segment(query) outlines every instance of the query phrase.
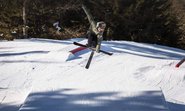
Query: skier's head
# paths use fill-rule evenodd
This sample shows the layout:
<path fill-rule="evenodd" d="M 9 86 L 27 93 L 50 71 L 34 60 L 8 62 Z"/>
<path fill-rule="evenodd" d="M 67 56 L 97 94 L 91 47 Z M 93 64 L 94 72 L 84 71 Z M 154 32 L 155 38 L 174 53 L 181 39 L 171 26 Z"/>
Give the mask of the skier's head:
<path fill-rule="evenodd" d="M 106 23 L 102 21 L 99 22 L 98 21 L 96 27 L 98 31 L 103 32 L 104 31 L 106 27 Z"/>

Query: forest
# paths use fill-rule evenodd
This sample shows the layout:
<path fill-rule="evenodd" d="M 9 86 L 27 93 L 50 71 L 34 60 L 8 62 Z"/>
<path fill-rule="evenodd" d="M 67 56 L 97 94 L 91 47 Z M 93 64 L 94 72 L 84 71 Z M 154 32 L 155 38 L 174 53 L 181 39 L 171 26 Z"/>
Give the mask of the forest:
<path fill-rule="evenodd" d="M 139 42 L 157 44 L 169 46 L 178 48 L 185 49 L 185 4 L 183 0 L 0 0 L 0 40 L 10 40 L 19 39 L 36 38 L 59 39 L 59 40 L 80 37 L 85 37 L 87 31 L 88 31 L 90 24 L 88 21 L 87 16 L 82 8 L 82 4 L 86 6 L 90 11 L 95 21 L 104 21 L 107 25 L 106 30 L 104 34 L 104 40 L 123 40 Z"/>

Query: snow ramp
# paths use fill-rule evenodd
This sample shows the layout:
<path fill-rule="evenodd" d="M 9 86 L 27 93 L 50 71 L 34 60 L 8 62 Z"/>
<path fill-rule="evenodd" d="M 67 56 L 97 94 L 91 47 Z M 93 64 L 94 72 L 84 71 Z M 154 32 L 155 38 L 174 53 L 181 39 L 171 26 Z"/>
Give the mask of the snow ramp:
<path fill-rule="evenodd" d="M 20 111 L 169 111 L 168 107 L 165 101 L 162 91 L 158 90 L 142 91 L 128 91 L 124 92 L 106 91 L 108 92 L 102 91 L 104 92 L 82 91 L 84 92 L 74 89 L 60 89 L 62 90 L 50 91 L 38 92 L 34 92 L 30 93 L 25 102 L 19 110 Z"/>

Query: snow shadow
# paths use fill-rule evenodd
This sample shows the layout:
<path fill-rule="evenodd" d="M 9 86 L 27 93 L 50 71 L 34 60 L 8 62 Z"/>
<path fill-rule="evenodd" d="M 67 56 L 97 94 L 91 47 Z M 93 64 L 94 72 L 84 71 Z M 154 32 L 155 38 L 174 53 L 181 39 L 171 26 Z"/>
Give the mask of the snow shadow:
<path fill-rule="evenodd" d="M 45 43 L 49 43 L 62 44 L 67 44 L 65 45 L 69 44 L 73 44 L 74 40 L 75 42 L 79 42 L 85 40 L 84 38 L 79 38 L 71 39 L 61 40 L 47 39 L 33 38 L 29 40 L 33 42 Z"/>
<path fill-rule="evenodd" d="M 166 104 L 168 104 L 170 111 L 185 111 L 185 105 L 181 104 L 178 104 L 169 102 Z"/>
<path fill-rule="evenodd" d="M 13 105 L 9 104 L 0 104 L 0 111 L 18 111 L 20 107 L 20 106 Z"/>
<path fill-rule="evenodd" d="M 68 57 L 66 61 L 71 61 L 83 58 L 81 56 L 90 52 L 92 51 L 89 49 L 85 49 L 81 51 L 76 53 L 70 57 L 71 56 Z M 90 55 L 90 54 L 89 53 L 89 55 Z"/>
<path fill-rule="evenodd" d="M 62 89 L 62 90 L 43 92 L 33 93 L 29 94 L 29 95 L 26 100 L 24 105 L 20 108 L 20 111 L 168 111 L 165 100 L 164 100 L 163 96 L 160 91 L 145 91 L 138 94 L 134 94 L 132 93 L 128 94 L 125 91 L 125 95 L 121 96 L 120 97 L 120 92 L 98 92 L 78 93 L 73 93 L 76 91 L 72 89 Z"/>
<path fill-rule="evenodd" d="M 106 47 L 110 47 L 106 49 L 109 51 L 120 53 L 123 53 L 135 55 L 140 56 L 152 58 L 161 59 L 176 59 L 174 60 L 179 59 L 177 60 L 184 58 L 185 56 L 185 51 L 183 50 L 178 49 L 174 48 L 171 48 L 163 46 L 158 45 L 144 44 L 144 42 L 142 47 L 142 44 L 135 43 L 131 44 L 132 43 L 125 43 L 127 42 L 123 43 L 124 42 L 120 43 L 116 42 L 112 41 L 114 42 L 103 42 L 103 43 Z"/>
<path fill-rule="evenodd" d="M 13 56 L 17 56 L 29 54 L 45 54 L 50 52 L 48 51 L 28 51 L 26 52 L 11 53 L 6 53 L 0 54 L 0 57 Z"/>
<path fill-rule="evenodd" d="M 52 63 L 56 64 L 60 64 L 63 62 L 57 61 L 51 61 L 45 60 L 47 61 L 42 60 L 44 61 L 38 60 L 4 60 L 0 61 L 0 63 L 10 63 L 8 64 L 15 63 L 33 63 L 46 64 L 54 64 Z"/>

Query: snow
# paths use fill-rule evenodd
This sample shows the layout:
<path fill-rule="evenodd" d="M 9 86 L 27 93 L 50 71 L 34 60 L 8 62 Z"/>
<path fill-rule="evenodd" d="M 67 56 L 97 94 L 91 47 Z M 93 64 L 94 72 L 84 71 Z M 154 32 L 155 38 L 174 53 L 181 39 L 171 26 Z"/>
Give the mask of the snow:
<path fill-rule="evenodd" d="M 129 111 L 185 111 L 185 63 L 178 68 L 174 67 L 181 59 L 185 57 L 185 51 L 179 49 L 153 44 L 149 44 L 124 41 L 103 41 L 101 49 L 115 53 L 111 56 L 100 53 L 95 53 L 91 65 L 89 69 L 85 69 L 86 62 L 90 54 L 90 50 L 86 49 L 76 55 L 77 57 L 71 60 L 65 61 L 69 54 L 69 51 L 77 47 L 72 44 L 74 40 L 85 44 L 86 40 L 78 38 L 75 39 L 65 40 L 33 39 L 27 39 L 11 41 L 1 41 L 0 44 L 0 111 L 66 111 L 122 111 L 120 110 Z"/>

